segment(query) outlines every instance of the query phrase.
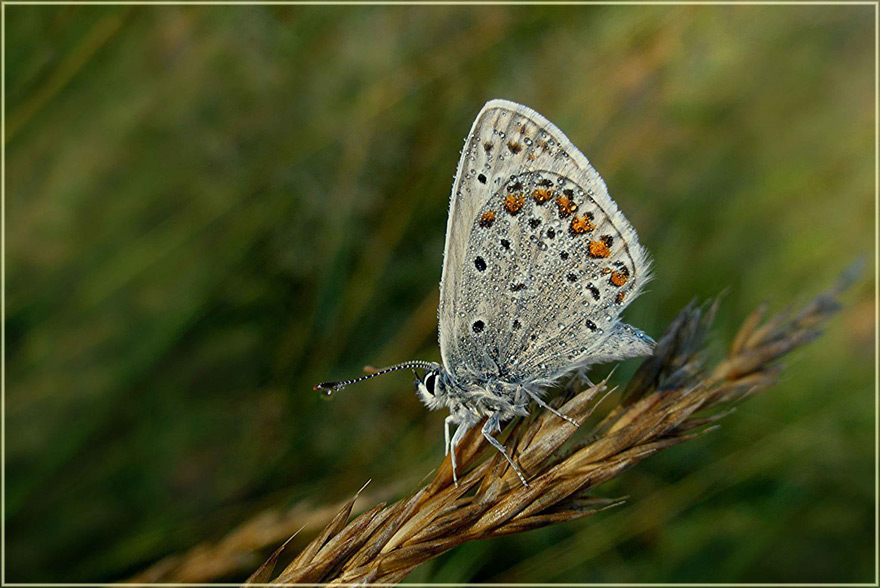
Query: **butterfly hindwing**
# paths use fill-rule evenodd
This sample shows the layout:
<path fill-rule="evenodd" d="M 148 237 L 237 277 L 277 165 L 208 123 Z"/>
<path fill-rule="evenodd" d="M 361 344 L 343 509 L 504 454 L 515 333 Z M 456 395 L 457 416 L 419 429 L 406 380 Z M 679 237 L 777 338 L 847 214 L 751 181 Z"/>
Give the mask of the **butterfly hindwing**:
<path fill-rule="evenodd" d="M 617 316 L 637 296 L 648 277 L 649 262 L 634 230 L 609 196 L 604 182 L 582 154 L 553 124 L 531 109 L 508 101 L 492 100 L 482 108 L 465 142 L 454 183 L 447 229 L 439 314 L 441 351 L 444 364 L 455 380 L 477 384 L 490 378 L 516 383 L 548 382 L 592 362 L 590 353 L 609 356 L 607 338 L 621 327 Z"/>

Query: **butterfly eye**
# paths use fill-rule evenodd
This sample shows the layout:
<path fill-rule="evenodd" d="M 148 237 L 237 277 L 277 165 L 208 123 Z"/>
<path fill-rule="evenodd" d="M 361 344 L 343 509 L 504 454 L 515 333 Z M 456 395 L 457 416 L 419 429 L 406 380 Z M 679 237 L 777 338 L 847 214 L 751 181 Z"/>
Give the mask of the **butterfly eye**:
<path fill-rule="evenodd" d="M 429 373 L 425 378 L 424 383 L 425 387 L 429 394 L 435 395 L 435 390 L 436 380 L 437 376 L 436 373 Z"/>

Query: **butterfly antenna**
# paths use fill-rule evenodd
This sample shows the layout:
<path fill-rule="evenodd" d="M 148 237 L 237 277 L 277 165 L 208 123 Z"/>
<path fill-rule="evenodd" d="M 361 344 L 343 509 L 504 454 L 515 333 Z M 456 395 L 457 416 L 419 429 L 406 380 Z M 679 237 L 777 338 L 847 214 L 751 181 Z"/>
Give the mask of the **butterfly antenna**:
<path fill-rule="evenodd" d="M 331 382 L 324 382 L 319 384 L 314 387 L 315 390 L 320 390 L 327 396 L 346 387 L 359 382 L 395 371 L 406 369 L 433 369 L 437 367 L 436 363 L 418 360 L 405 362 L 387 367 L 365 376 L 343 381 Z"/>

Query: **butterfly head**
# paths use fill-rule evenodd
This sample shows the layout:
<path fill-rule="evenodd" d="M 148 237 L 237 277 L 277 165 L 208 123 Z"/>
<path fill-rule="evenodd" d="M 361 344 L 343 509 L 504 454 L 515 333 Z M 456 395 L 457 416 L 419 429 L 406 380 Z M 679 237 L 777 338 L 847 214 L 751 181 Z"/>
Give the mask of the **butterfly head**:
<path fill-rule="evenodd" d="M 421 378 L 417 377 L 414 381 L 414 385 L 416 393 L 420 400 L 431 410 L 436 410 L 441 408 L 447 406 L 448 386 L 441 367 L 437 367 L 426 372 Z"/>

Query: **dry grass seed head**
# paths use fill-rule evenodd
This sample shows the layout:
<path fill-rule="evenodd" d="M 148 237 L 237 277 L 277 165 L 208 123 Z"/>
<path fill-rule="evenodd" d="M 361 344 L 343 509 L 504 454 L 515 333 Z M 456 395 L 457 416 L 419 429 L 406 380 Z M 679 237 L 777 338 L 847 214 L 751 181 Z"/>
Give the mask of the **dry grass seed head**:
<path fill-rule="evenodd" d="M 530 478 L 530 487 L 521 486 L 504 459 L 498 453 L 477 464 L 485 445 L 477 427 L 460 443 L 459 458 L 462 475 L 459 487 L 453 486 L 449 456 L 424 487 L 391 506 L 377 505 L 347 525 L 354 498 L 274 581 L 344 583 L 399 582 L 418 565 L 467 541 L 491 538 L 573 520 L 621 504 L 623 500 L 594 498 L 588 493 L 649 456 L 702 435 L 735 409 L 731 406 L 774 384 L 780 370 L 777 359 L 819 336 L 819 327 L 840 307 L 835 298 L 855 279 L 851 269 L 835 286 L 803 307 L 799 313 L 784 312 L 762 322 L 766 308 L 759 308 L 746 319 L 733 340 L 727 356 L 709 369 L 705 369 L 705 344 L 719 301 L 701 307 L 691 302 L 675 318 L 659 340 L 653 356 L 645 360 L 627 384 L 620 403 L 596 425 L 585 443 L 564 449 L 578 429 L 546 410 L 513 424 L 506 442 Z M 559 409 L 582 425 L 595 408 L 597 395 L 607 390 L 607 379 L 570 397 Z M 251 578 L 266 579 L 283 546 Z M 553 399 L 556 407 L 564 397 Z"/>

